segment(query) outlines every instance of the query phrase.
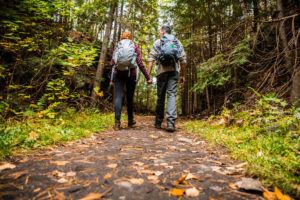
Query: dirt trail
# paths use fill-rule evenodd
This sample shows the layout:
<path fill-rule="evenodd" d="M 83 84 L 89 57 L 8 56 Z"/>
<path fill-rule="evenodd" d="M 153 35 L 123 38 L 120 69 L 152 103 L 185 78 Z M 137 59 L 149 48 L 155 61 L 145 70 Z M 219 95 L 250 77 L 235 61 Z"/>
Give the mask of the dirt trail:
<path fill-rule="evenodd" d="M 170 133 L 153 128 L 154 117 L 138 117 L 136 128 L 129 129 L 125 128 L 117 132 L 111 131 L 99 133 L 89 138 L 58 147 L 52 147 L 41 150 L 35 151 L 25 156 L 16 156 L 13 162 L 17 168 L 0 172 L 0 199 L 80 199 L 92 193 L 91 197 L 96 197 L 104 199 L 128 200 L 135 199 L 160 200 L 180 198 L 171 193 L 174 188 L 188 189 L 193 187 L 201 193 L 196 197 L 183 196 L 183 199 L 208 199 L 212 200 L 223 199 L 263 199 L 258 195 L 241 192 L 229 187 L 230 183 L 234 183 L 242 177 L 242 167 L 236 167 L 240 162 L 230 160 L 228 155 L 210 147 L 200 138 L 186 134 L 179 127 L 175 133 Z M 188 173 L 193 174 L 195 177 L 180 184 L 175 182 Z"/>

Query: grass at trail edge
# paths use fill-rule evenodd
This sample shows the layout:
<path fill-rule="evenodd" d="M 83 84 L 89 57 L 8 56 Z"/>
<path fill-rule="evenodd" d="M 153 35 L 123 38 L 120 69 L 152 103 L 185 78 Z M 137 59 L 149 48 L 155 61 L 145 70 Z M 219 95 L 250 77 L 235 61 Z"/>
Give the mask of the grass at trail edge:
<path fill-rule="evenodd" d="M 14 151 L 25 151 L 34 148 L 50 145 L 57 145 L 69 141 L 91 136 L 93 133 L 103 131 L 108 127 L 112 126 L 114 119 L 114 115 L 112 114 L 102 113 L 96 110 L 88 110 L 88 109 L 77 111 L 70 109 L 53 119 L 45 118 L 39 118 L 37 113 L 34 113 L 21 121 L 17 121 L 13 120 L 0 124 L 0 159 L 11 156 Z"/>
<path fill-rule="evenodd" d="M 299 197 L 300 193 L 299 187 L 300 183 L 300 140 L 299 121 L 294 124 L 288 123 L 286 124 L 287 128 L 284 134 L 280 131 L 275 130 L 281 127 L 276 127 L 270 130 L 266 131 L 266 126 L 258 123 L 251 124 L 247 124 L 245 119 L 244 124 L 238 124 L 226 125 L 219 122 L 223 119 L 217 119 L 205 121 L 194 121 L 184 124 L 184 126 L 189 133 L 196 134 L 207 139 L 213 145 L 220 145 L 224 146 L 230 150 L 233 158 L 243 160 L 248 163 L 247 170 L 247 175 L 257 177 L 265 184 L 269 186 L 277 186 L 285 192 L 292 193 Z"/>

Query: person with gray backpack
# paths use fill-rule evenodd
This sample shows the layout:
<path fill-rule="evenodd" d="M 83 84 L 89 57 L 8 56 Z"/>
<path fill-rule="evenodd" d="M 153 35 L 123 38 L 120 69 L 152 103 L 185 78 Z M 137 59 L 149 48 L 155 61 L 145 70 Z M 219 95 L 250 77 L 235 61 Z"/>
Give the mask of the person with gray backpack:
<path fill-rule="evenodd" d="M 180 41 L 173 35 L 171 35 L 171 28 L 168 26 L 163 26 L 160 31 L 159 39 L 154 42 L 149 58 L 148 74 L 150 74 L 154 62 L 156 61 L 156 65 L 155 72 L 156 70 L 157 88 L 157 100 L 156 111 L 155 128 L 160 129 L 164 118 L 165 97 L 167 93 L 166 115 L 167 121 L 167 131 L 171 132 L 175 132 L 175 121 L 177 118 L 177 112 L 176 103 L 177 89 L 179 77 L 179 73 L 181 76 L 180 83 L 184 83 L 185 79 L 186 67 L 186 54 Z"/>
<path fill-rule="evenodd" d="M 143 63 L 141 53 L 138 46 L 132 41 L 132 35 L 128 32 L 123 32 L 121 40 L 115 48 L 111 62 L 112 69 L 111 80 L 111 84 L 114 84 L 116 93 L 115 104 L 114 108 L 115 112 L 115 121 L 114 130 L 120 130 L 121 126 L 121 121 L 120 123 L 121 116 L 121 112 L 123 103 L 124 91 L 124 86 L 126 86 L 127 111 L 128 115 L 128 127 L 132 127 L 136 123 L 134 119 L 133 112 L 133 100 L 135 88 L 137 80 L 137 69 L 140 69 L 144 75 L 148 83 L 148 84 L 152 84 L 152 80 L 147 72 L 145 67 Z"/>

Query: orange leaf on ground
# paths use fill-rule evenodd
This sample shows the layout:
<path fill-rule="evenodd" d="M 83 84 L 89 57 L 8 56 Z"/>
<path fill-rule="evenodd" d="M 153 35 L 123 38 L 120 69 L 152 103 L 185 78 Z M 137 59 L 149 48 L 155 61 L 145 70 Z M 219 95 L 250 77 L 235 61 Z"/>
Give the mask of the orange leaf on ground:
<path fill-rule="evenodd" d="M 273 192 L 272 192 L 267 191 L 263 193 L 263 197 L 267 200 L 277 200 L 275 193 Z"/>
<path fill-rule="evenodd" d="M 104 179 L 108 179 L 112 177 L 113 176 L 109 173 L 105 175 L 104 178 Z"/>
<path fill-rule="evenodd" d="M 238 189 L 238 188 L 235 184 L 231 183 L 230 182 L 229 187 L 233 189 Z"/>
<path fill-rule="evenodd" d="M 185 193 L 186 189 L 174 188 L 171 193 L 173 194 L 171 195 L 178 196 L 183 196 Z"/>
<path fill-rule="evenodd" d="M 103 196 L 99 193 L 91 193 L 86 196 L 80 199 L 81 200 L 95 200 L 103 198 L 101 197 Z"/>

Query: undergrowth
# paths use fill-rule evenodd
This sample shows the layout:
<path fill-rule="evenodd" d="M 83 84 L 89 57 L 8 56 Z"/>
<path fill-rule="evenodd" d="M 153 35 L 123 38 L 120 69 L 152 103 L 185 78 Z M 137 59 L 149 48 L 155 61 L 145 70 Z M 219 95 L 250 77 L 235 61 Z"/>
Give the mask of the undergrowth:
<path fill-rule="evenodd" d="M 225 108 L 220 116 L 211 116 L 208 120 L 195 121 L 189 122 L 184 125 L 189 133 L 194 133 L 209 140 L 214 145 L 221 145 L 226 147 L 231 151 L 233 158 L 244 160 L 248 162 L 247 175 L 257 177 L 265 184 L 269 186 L 277 186 L 284 191 L 300 196 L 299 186 L 300 182 L 300 109 L 290 108 L 286 108 L 287 104 L 283 101 L 276 98 L 272 94 L 264 96 L 257 93 L 259 97 L 254 108 L 250 109 L 243 109 L 237 105 L 232 111 Z"/>
<path fill-rule="evenodd" d="M 57 145 L 69 141 L 87 137 L 96 132 L 103 131 L 113 124 L 113 114 L 105 114 L 101 113 L 97 110 L 82 110 L 77 112 L 75 109 L 67 109 L 55 118 L 51 118 L 42 116 L 38 113 L 34 112 L 28 112 L 25 118 L 20 121 L 12 119 L 0 125 L 0 159 L 11 156 L 14 151 L 22 151 L 49 145 Z"/>

